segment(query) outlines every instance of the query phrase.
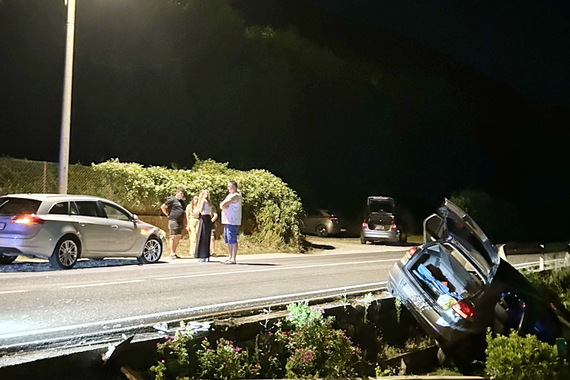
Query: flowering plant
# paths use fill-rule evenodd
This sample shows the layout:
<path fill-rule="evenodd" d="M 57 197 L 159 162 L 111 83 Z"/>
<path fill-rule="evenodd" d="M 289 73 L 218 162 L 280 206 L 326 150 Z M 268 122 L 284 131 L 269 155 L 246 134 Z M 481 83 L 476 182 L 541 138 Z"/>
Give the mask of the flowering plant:
<path fill-rule="evenodd" d="M 217 343 L 217 348 L 212 348 L 210 343 L 206 338 L 202 343 L 202 349 L 197 352 L 200 369 L 200 378 L 217 379 L 252 378 L 256 377 L 259 372 L 261 367 L 260 363 L 250 363 L 249 352 L 234 344 L 235 342 L 220 338 Z"/>

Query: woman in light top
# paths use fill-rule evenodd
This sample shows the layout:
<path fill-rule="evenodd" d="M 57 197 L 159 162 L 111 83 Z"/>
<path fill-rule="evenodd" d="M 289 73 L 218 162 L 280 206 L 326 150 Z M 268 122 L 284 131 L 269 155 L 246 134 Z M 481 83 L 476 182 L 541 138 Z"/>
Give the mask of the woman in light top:
<path fill-rule="evenodd" d="M 198 195 L 194 195 L 192 200 L 187 206 L 185 211 L 187 218 L 187 228 L 189 235 L 189 241 L 190 245 L 189 250 L 189 254 L 191 257 L 195 255 L 196 249 L 196 245 L 200 220 L 200 213 L 198 209 Z"/>
<path fill-rule="evenodd" d="M 199 194 L 197 208 L 200 216 L 200 220 L 198 232 L 198 236 L 196 245 L 195 258 L 198 258 L 200 262 L 205 262 L 209 261 L 210 255 L 210 240 L 212 228 L 212 219 L 217 217 L 217 213 L 213 212 L 210 202 L 210 198 L 208 190 L 202 190 Z"/>

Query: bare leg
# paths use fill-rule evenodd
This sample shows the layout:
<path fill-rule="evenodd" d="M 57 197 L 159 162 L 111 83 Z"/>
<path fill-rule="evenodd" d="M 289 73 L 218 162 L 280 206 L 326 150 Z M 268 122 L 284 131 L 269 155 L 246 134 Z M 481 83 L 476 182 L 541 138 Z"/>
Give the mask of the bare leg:
<path fill-rule="evenodd" d="M 174 235 L 172 236 L 171 237 L 171 250 L 172 254 L 176 254 L 176 252 L 181 235 Z"/>
<path fill-rule="evenodd" d="M 236 243 L 234 244 L 228 244 L 229 257 L 229 261 L 236 262 L 237 252 L 238 244 Z"/>

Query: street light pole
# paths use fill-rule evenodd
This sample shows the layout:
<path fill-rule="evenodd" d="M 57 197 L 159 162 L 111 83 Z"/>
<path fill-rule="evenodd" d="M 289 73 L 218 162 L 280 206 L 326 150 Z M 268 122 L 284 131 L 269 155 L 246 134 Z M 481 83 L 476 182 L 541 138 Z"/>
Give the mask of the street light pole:
<path fill-rule="evenodd" d="M 68 175 L 69 159 L 70 137 L 71 111 L 72 90 L 73 68 L 74 45 L 75 17 L 76 0 L 64 0 L 67 7 L 67 27 L 65 61 L 64 79 L 63 100 L 61 126 L 59 163 L 58 174 L 58 192 L 66 195 L 68 187 Z"/>

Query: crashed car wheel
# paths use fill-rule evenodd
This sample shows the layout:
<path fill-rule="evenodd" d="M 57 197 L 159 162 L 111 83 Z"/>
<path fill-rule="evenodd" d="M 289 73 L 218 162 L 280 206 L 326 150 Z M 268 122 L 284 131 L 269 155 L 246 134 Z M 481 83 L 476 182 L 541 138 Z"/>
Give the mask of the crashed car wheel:
<path fill-rule="evenodd" d="M 0 264 L 10 264 L 18 257 L 16 256 L 8 256 L 0 253 Z"/>

